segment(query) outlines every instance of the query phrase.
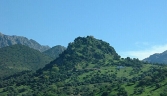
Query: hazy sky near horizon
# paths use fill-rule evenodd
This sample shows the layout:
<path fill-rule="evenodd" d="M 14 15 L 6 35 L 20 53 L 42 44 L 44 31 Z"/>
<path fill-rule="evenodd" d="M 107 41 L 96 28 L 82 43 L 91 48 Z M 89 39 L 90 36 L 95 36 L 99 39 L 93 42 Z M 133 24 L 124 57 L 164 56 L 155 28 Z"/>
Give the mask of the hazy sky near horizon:
<path fill-rule="evenodd" d="M 159 53 L 167 50 L 167 0 L 0 0 L 0 32 L 7 35 L 15 35 L 27 37 L 27 38 L 36 40 L 38 42 L 43 45 L 48 45 L 51 47 L 56 45 L 60 45 L 67 46 L 69 42 L 73 42 L 76 37 L 81 36 L 93 35 L 95 38 L 100 39 L 109 43 L 114 47 L 118 54 L 124 57 L 130 56 L 128 57 L 143 59 L 154 53 Z"/>

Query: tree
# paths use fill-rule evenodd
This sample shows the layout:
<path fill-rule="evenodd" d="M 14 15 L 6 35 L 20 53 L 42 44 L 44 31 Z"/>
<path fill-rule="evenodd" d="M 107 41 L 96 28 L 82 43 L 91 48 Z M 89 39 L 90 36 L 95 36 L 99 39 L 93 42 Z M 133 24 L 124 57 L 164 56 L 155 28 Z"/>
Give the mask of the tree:
<path fill-rule="evenodd" d="M 103 92 L 101 96 L 109 96 L 109 93 L 107 92 Z"/>
<path fill-rule="evenodd" d="M 59 71 L 59 68 L 57 66 L 53 66 L 52 69 L 52 71 L 57 72 Z"/>

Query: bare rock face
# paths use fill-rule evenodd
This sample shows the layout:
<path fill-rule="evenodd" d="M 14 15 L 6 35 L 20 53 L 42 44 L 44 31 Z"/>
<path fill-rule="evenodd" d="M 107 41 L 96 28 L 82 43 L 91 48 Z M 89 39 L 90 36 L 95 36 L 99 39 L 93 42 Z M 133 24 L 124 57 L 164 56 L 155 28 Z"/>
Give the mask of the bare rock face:
<path fill-rule="evenodd" d="M 49 46 L 45 46 L 41 45 L 37 42 L 36 41 L 31 39 L 29 40 L 28 38 L 20 36 L 18 36 L 12 35 L 14 36 L 5 35 L 1 33 L 0 34 L 0 48 L 12 45 L 18 44 L 25 45 L 29 47 L 40 51 L 41 52 L 45 51 L 51 48 Z"/>

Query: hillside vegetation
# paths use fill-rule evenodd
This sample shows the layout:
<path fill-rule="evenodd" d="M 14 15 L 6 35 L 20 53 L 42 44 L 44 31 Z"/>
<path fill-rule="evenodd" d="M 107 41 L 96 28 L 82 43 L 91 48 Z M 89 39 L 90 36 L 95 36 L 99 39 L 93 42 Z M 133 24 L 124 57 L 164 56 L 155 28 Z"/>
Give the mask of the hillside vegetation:
<path fill-rule="evenodd" d="M 158 65 L 149 64 L 142 62 L 137 59 L 133 58 L 121 58 L 116 52 L 114 48 L 110 46 L 107 42 L 97 39 L 92 36 L 88 36 L 86 37 L 79 37 L 74 40 L 74 42 L 70 43 L 65 51 L 56 59 L 45 66 L 44 68 L 37 71 L 35 73 L 31 72 L 23 72 L 9 77 L 1 80 L 0 85 L 0 95 L 5 96 L 167 96 L 167 66 L 158 64 Z"/>
<path fill-rule="evenodd" d="M 45 66 L 47 64 L 52 60 L 49 56 L 47 56 L 36 50 L 23 45 L 13 45 L 11 46 L 0 48 L 0 77 L 7 76 L 11 74 L 13 74 L 17 72 L 20 72 L 26 70 L 32 70 L 34 71 Z"/>

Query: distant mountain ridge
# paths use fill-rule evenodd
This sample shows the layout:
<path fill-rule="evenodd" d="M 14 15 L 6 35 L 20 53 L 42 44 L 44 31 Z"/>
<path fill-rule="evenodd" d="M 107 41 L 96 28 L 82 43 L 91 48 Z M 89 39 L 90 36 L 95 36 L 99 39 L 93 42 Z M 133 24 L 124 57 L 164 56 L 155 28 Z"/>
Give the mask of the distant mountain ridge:
<path fill-rule="evenodd" d="M 14 36 L 5 35 L 0 32 L 0 48 L 12 45 L 19 44 L 29 46 L 29 47 L 40 51 L 41 52 L 43 52 L 49 49 L 51 48 L 49 46 L 45 46 L 41 45 L 37 42 L 34 40 L 26 38 L 27 37 L 18 36 L 12 35 Z"/>
<path fill-rule="evenodd" d="M 66 48 L 64 46 L 58 45 L 56 46 L 55 46 L 43 52 L 45 54 L 49 56 L 54 59 L 55 59 L 60 56 L 58 55 L 61 54 Z"/>
<path fill-rule="evenodd" d="M 147 58 L 146 58 L 142 61 L 145 61 L 153 63 L 160 63 L 167 64 L 167 50 L 161 53 L 156 53 L 152 55 L 151 55 Z"/>

